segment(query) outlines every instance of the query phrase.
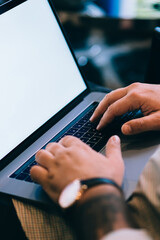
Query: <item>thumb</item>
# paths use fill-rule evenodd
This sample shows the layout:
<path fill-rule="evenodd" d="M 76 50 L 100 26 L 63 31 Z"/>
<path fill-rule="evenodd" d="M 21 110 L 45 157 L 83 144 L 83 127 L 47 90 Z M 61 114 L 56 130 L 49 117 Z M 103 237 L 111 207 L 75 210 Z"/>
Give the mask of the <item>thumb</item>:
<path fill-rule="evenodd" d="M 113 159 L 113 161 L 116 161 L 116 159 L 118 160 L 119 158 L 122 159 L 121 148 L 120 142 L 120 138 L 119 137 L 115 135 L 116 136 L 111 137 L 108 142 L 106 148 L 106 154 L 107 158 Z"/>
<path fill-rule="evenodd" d="M 159 113 L 155 113 L 141 118 L 132 120 L 128 122 L 123 125 L 121 130 L 124 135 L 131 135 L 141 133 L 146 131 L 159 130 L 160 130 L 160 115 Z"/>
<path fill-rule="evenodd" d="M 120 140 L 118 136 L 114 136 L 109 139 L 109 140 L 106 147 L 106 154 L 108 161 L 109 159 L 110 167 L 110 172 L 114 173 L 113 176 L 114 176 L 113 179 L 121 186 L 123 180 L 124 172 L 124 162 L 122 158 L 120 142 Z"/>

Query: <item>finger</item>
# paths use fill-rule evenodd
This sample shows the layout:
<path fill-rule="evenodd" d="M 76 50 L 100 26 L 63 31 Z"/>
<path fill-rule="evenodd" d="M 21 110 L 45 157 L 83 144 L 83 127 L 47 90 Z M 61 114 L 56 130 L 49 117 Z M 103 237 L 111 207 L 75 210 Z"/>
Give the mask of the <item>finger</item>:
<path fill-rule="evenodd" d="M 53 142 L 54 143 L 50 143 L 46 146 L 46 150 L 52 154 L 54 156 L 56 156 L 58 153 L 59 152 L 64 150 L 64 148 L 60 143 L 59 141 L 59 143 Z"/>
<path fill-rule="evenodd" d="M 122 183 L 122 181 L 124 173 L 124 162 L 122 156 L 120 141 L 119 137 L 118 136 L 114 136 L 110 138 L 107 144 L 106 149 L 106 155 L 109 160 L 110 160 L 111 164 L 114 164 L 112 165 L 116 167 L 114 168 L 118 168 L 119 172 L 119 177 L 118 176 L 117 174 L 117 178 L 119 178 L 119 182 L 121 185 Z"/>
<path fill-rule="evenodd" d="M 57 191 L 56 191 L 54 186 L 53 184 L 51 185 L 48 180 L 48 171 L 40 166 L 35 166 L 31 168 L 30 172 L 32 180 L 36 183 L 40 184 L 44 190 L 50 197 L 53 201 L 57 201 L 58 197 Z"/>
<path fill-rule="evenodd" d="M 114 160 L 112 161 L 118 161 L 118 159 L 122 160 L 122 156 L 121 149 L 120 139 L 119 137 L 115 135 L 116 136 L 111 137 L 108 142 L 106 148 L 106 154 L 107 158 L 110 158 Z"/>
<path fill-rule="evenodd" d="M 126 96 L 118 100 L 110 106 L 104 114 L 99 123 L 97 127 L 97 130 L 99 130 L 103 128 L 108 124 L 112 122 L 112 121 L 115 117 L 120 116 L 128 112 L 128 111 L 132 111 L 138 109 L 139 109 L 140 105 L 139 107 L 138 101 L 132 101 L 134 100 L 130 97 L 132 96 Z"/>
<path fill-rule="evenodd" d="M 91 117 L 90 120 L 91 121 L 93 122 L 99 119 L 104 113 L 111 104 L 115 102 L 119 99 L 125 96 L 127 92 L 126 89 L 127 88 L 120 88 L 120 89 L 113 91 L 105 96 L 103 100 L 101 101 Z"/>
<path fill-rule="evenodd" d="M 59 143 L 64 147 L 70 147 L 74 145 L 81 144 L 82 143 L 78 138 L 71 136 L 67 136 L 63 138 L 62 138 Z"/>
<path fill-rule="evenodd" d="M 35 166 L 31 168 L 30 173 L 32 180 L 37 183 L 43 186 L 47 180 L 48 175 L 48 171 L 42 167 L 40 166 Z"/>
<path fill-rule="evenodd" d="M 36 161 L 37 163 L 47 169 L 48 169 L 53 165 L 54 161 L 54 156 L 49 152 L 45 150 L 39 150 L 41 151 L 37 152 L 36 157 L 35 155 Z"/>
<path fill-rule="evenodd" d="M 160 130 L 160 113 L 155 113 L 138 119 L 136 119 L 132 120 L 124 124 L 121 129 L 123 134 L 128 135 L 132 135 L 140 133 L 147 131 L 149 131 Z"/>

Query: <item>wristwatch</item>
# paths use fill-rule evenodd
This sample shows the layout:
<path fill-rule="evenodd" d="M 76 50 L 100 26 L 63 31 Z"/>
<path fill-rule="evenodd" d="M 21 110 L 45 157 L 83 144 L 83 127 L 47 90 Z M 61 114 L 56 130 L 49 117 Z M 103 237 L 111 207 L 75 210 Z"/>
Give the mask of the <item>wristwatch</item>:
<path fill-rule="evenodd" d="M 111 179 L 103 178 L 91 178 L 93 179 L 81 180 L 77 179 L 72 182 L 64 188 L 60 195 L 58 202 L 61 208 L 65 209 L 70 207 L 75 204 L 74 203 L 80 199 L 85 191 L 90 188 L 101 184 L 109 184 L 115 186 L 122 194 L 122 190 L 120 186 L 112 180 Z"/>

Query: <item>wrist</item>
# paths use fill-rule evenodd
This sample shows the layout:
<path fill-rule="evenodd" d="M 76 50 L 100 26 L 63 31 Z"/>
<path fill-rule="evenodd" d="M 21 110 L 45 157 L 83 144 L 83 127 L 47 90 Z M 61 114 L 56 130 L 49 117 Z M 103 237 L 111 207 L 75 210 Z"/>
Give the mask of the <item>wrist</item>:
<path fill-rule="evenodd" d="M 64 209 L 65 209 L 77 204 L 84 194 L 84 193 L 89 192 L 89 194 L 85 195 L 88 197 L 86 198 L 91 198 L 91 195 L 95 196 L 98 194 L 104 194 L 104 188 L 105 190 L 107 189 L 102 187 L 104 186 L 108 186 L 108 191 L 115 192 L 114 188 L 115 189 L 122 195 L 123 195 L 121 187 L 115 182 L 113 180 L 105 178 L 90 178 L 92 179 L 88 179 L 82 180 L 76 179 L 64 188 L 59 197 L 59 199 L 58 201 L 60 206 Z M 93 191 L 89 191 L 89 190 L 93 188 L 96 189 Z M 98 187 L 99 185 L 99 189 L 94 187 Z M 96 193 L 95 190 L 96 190 L 97 190 Z"/>
<path fill-rule="evenodd" d="M 89 201 L 94 198 L 102 195 L 108 195 L 112 194 L 120 197 L 122 196 L 122 192 L 119 191 L 115 186 L 111 185 L 98 185 L 100 186 L 96 186 L 89 189 L 85 192 L 84 193 L 81 198 L 77 203 L 76 205 L 77 207 L 81 205 L 87 203 L 85 202 Z"/>
<path fill-rule="evenodd" d="M 105 235 L 112 231 L 124 228 L 130 228 L 131 224 L 127 210 L 126 205 L 124 198 L 122 194 L 118 189 L 111 185 L 100 185 L 94 187 L 90 189 L 85 192 L 80 200 L 74 206 L 71 210 L 70 216 L 75 225 L 75 228 L 77 232 L 78 239 L 92 239 L 96 240 L 101 239 Z"/>

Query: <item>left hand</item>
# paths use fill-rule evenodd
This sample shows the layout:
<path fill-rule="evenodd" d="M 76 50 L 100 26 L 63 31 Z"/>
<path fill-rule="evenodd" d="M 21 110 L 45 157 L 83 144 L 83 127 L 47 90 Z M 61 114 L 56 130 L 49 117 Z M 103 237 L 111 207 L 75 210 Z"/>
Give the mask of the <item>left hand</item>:
<path fill-rule="evenodd" d="M 108 141 L 106 149 L 106 157 L 99 153 L 93 150 L 88 146 L 84 143 L 75 137 L 67 136 L 58 143 L 51 143 L 47 145 L 46 150 L 40 150 L 36 155 L 36 160 L 39 165 L 32 167 L 31 171 L 30 171 L 32 179 L 36 182 L 39 183 L 54 202 L 58 202 L 58 199 L 61 192 L 65 187 L 67 185 L 76 179 L 85 179 L 99 177 L 109 178 L 113 180 L 118 184 L 121 185 L 122 183 L 124 172 L 124 165 L 123 160 L 121 154 L 120 141 L 118 137 L 116 136 L 113 137 Z"/>

